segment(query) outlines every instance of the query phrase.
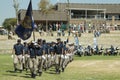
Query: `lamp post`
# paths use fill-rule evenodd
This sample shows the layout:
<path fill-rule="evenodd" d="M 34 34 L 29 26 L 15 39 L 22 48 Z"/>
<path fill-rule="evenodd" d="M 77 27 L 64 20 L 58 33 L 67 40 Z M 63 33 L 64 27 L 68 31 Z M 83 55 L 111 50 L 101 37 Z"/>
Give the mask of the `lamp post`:
<path fill-rule="evenodd" d="M 67 17 L 68 23 L 67 24 L 67 28 L 69 28 L 70 22 L 70 14 L 69 7 L 70 9 L 70 4 L 69 0 L 67 0 L 67 6 L 68 8 L 67 13 Z"/>
<path fill-rule="evenodd" d="M 13 0 L 13 6 L 15 10 L 17 23 L 18 25 L 18 14 L 19 4 L 17 0 Z"/>

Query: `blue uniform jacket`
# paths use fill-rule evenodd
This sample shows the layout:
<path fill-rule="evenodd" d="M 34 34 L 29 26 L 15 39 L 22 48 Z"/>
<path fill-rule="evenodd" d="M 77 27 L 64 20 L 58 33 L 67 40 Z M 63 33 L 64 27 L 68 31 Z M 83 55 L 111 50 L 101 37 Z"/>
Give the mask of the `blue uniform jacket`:
<path fill-rule="evenodd" d="M 23 54 L 23 45 L 21 44 L 16 44 L 14 45 L 15 53 L 16 55 L 20 55 Z"/>

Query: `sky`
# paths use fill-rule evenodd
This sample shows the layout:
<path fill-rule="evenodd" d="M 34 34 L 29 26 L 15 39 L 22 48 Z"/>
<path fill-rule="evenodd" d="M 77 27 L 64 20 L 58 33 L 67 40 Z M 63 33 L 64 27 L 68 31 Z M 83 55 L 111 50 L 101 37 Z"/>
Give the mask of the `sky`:
<path fill-rule="evenodd" d="M 2 2 L 0 2 L 0 25 L 2 25 L 2 24 L 6 18 L 14 18 L 15 16 L 15 9 L 13 7 L 13 0 L 2 0 Z M 120 0 L 69 0 L 70 3 L 117 3 L 118 4 L 119 3 L 120 5 Z M 28 5 L 30 0 L 18 0 L 19 4 L 19 9 L 27 9 Z M 32 0 L 32 5 L 33 9 L 37 10 L 38 8 L 38 2 L 39 4 L 40 0 Z M 50 0 L 51 5 L 52 4 L 56 4 L 58 2 L 66 3 L 68 1 L 66 0 Z"/>

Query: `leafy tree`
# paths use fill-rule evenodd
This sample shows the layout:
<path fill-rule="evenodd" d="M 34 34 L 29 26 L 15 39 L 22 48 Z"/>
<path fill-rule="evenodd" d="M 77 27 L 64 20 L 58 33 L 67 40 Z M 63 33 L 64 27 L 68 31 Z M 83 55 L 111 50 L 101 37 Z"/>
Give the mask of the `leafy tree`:
<path fill-rule="evenodd" d="M 53 6 L 54 5 L 50 4 L 49 0 L 40 0 L 39 4 L 38 5 L 39 8 L 42 13 L 42 14 L 46 16 L 46 31 L 48 31 L 48 27 L 47 14 L 51 13 L 52 11 L 53 13 Z"/>
<path fill-rule="evenodd" d="M 3 24 L 4 28 L 8 30 L 9 31 L 11 31 L 12 26 L 16 25 L 16 18 L 8 18 L 4 20 Z"/>

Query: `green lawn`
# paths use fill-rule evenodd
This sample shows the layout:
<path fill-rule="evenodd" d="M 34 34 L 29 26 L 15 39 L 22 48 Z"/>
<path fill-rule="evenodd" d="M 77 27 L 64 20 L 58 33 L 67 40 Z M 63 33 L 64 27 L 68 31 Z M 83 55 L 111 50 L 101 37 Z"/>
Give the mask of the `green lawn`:
<path fill-rule="evenodd" d="M 120 56 L 100 56 L 98 55 L 94 56 L 96 55 L 92 56 L 88 56 L 78 57 L 76 54 L 74 58 L 76 60 L 120 60 Z"/>
<path fill-rule="evenodd" d="M 52 68 L 49 70 L 45 72 L 44 70 L 42 77 L 41 75 L 41 77 L 37 76 L 36 79 L 37 80 L 120 80 L 120 71 L 119 73 L 120 67 L 120 56 L 93 56 L 83 57 L 79 57 L 75 56 L 74 59 L 74 61 L 69 64 L 66 69 L 64 73 L 59 74 L 55 74 L 54 69 L 55 68 Z M 32 80 L 34 79 L 30 78 L 30 73 L 26 73 L 25 71 L 22 73 L 16 72 L 18 73 L 13 73 L 13 67 L 11 55 L 5 54 L 1 54 L 0 57 L 0 79 L 3 80 Z"/>

